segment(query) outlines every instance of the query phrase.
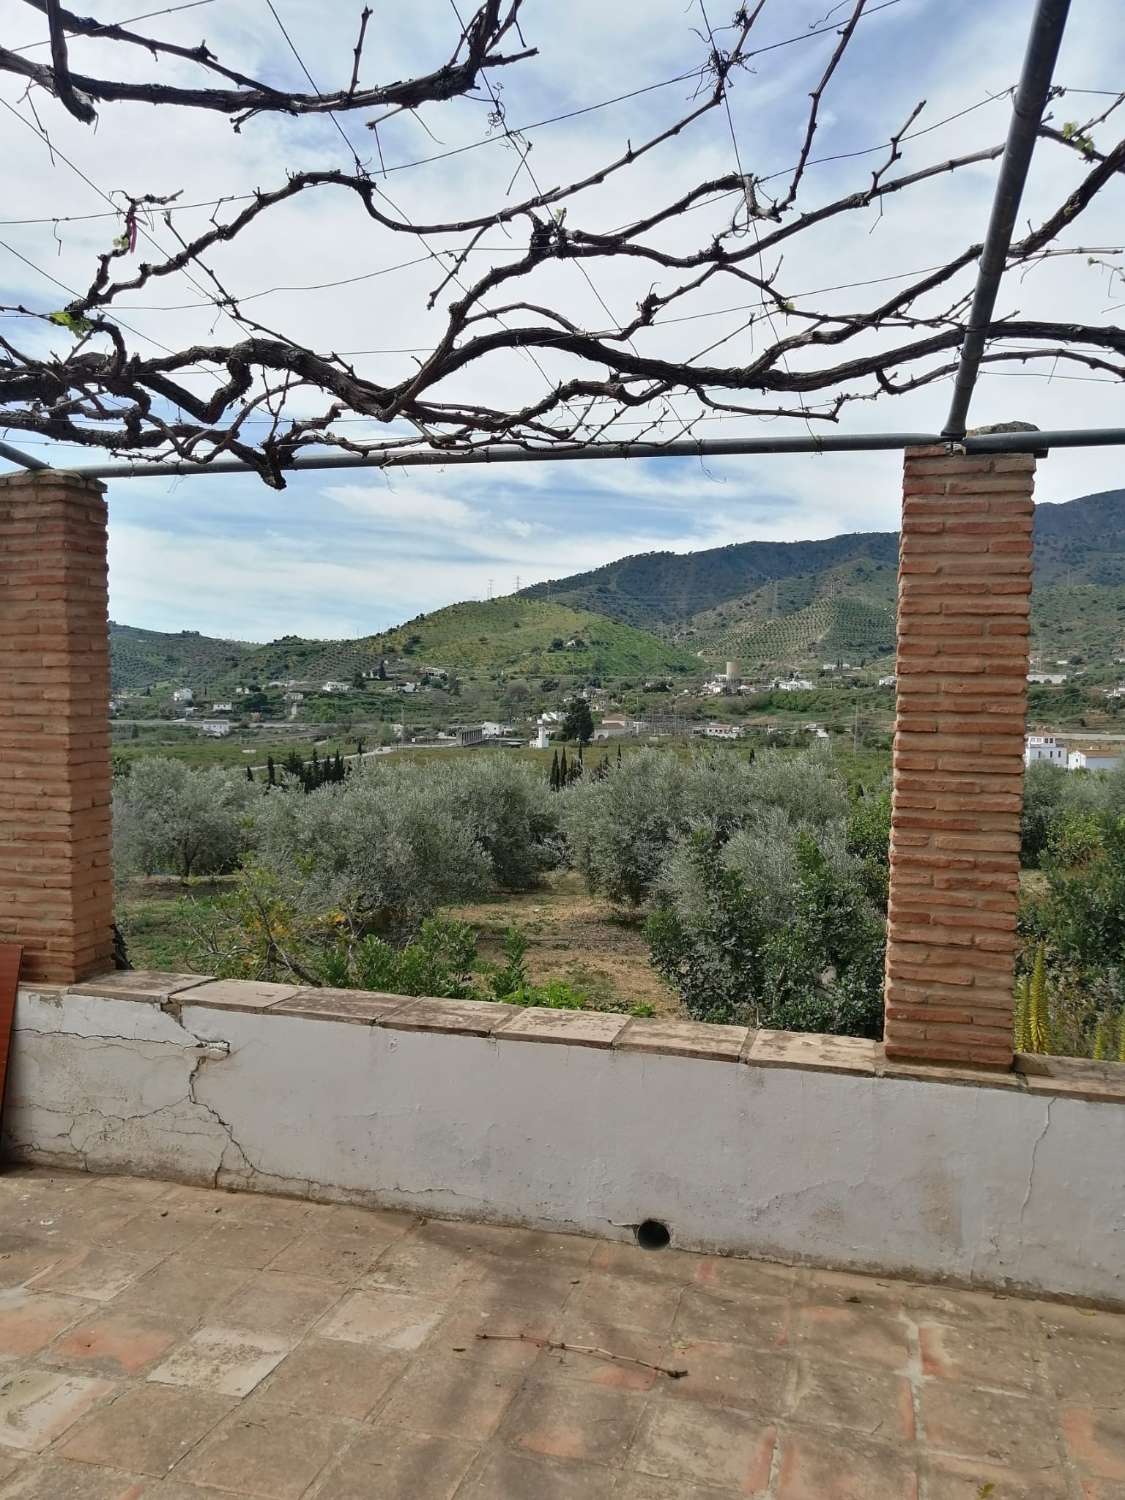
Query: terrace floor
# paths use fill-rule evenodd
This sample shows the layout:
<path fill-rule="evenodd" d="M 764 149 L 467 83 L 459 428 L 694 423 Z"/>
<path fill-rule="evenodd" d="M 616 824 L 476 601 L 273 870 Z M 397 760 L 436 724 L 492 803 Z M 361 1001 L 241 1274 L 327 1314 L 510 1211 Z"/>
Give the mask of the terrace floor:
<path fill-rule="evenodd" d="M 1125 1315 L 756 1262 L 641 1249 L 589 1239 L 127 1179 L 16 1169 L 0 1177 L 0 1500 L 304 1500 L 602 1500 L 984 1500 L 1125 1500 Z"/>

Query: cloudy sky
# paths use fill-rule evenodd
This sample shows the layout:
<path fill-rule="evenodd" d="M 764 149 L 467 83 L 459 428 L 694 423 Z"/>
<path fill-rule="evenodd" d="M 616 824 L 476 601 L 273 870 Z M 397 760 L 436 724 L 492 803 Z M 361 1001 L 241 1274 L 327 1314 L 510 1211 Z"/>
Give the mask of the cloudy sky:
<path fill-rule="evenodd" d="M 503 592 L 646 549 L 689 550 L 755 538 L 800 539 L 897 525 L 897 454 L 530 465 L 296 475 L 282 494 L 244 476 L 117 481 L 111 491 L 111 614 L 123 623 L 261 639 L 288 632 L 330 637 L 366 633 L 457 599 Z M 236 135 L 221 116 L 138 105 L 102 106 L 96 131 L 80 125 L 40 92 L 33 100 L 54 151 L 41 140 L 17 80 L 0 76 L 0 126 L 6 187 L 0 211 L 0 301 L 50 312 L 90 280 L 94 257 L 117 231 L 103 194 L 181 191 L 185 205 L 282 183 L 287 167 L 349 166 L 347 149 L 330 122 L 255 118 Z M 845 157 L 809 169 L 806 208 L 866 186 L 881 157 L 854 154 L 887 140 L 922 98 L 918 129 L 981 106 L 904 147 L 903 172 L 1003 140 L 1009 104 L 999 95 L 1016 81 L 1033 0 L 897 0 L 865 18 L 823 109 L 813 157 Z M 322 350 L 354 351 L 357 368 L 380 379 L 398 379 L 441 324 L 424 306 L 436 279 L 432 262 L 392 269 L 419 254 L 415 240 L 373 229 L 348 196 L 320 191 L 266 216 L 216 262 L 225 282 L 262 321 Z M 527 0 L 523 30 L 541 55 L 501 73 L 508 123 L 527 125 L 680 75 L 703 59 L 699 0 Z M 983 234 L 996 169 L 990 162 L 936 181 L 786 250 L 784 292 L 834 310 L 864 306 L 887 291 L 846 285 L 933 267 Z M 503 138 L 420 167 L 408 164 L 488 137 L 488 101 L 459 100 L 394 120 L 380 131 L 388 194 L 412 221 L 449 219 L 504 204 L 517 160 Z M 802 39 L 758 57 L 732 90 L 732 117 L 744 169 L 759 175 L 791 169 L 801 142 L 806 102 L 836 39 L 802 35 L 830 15 L 829 0 L 767 0 L 753 45 Z M 604 230 L 735 164 L 727 118 L 717 110 L 639 164 L 572 202 L 569 222 Z M 576 178 L 685 113 L 692 86 L 682 81 L 527 133 L 535 175 L 545 188 Z M 1021 418 L 1049 428 L 1122 424 L 1122 387 L 1043 364 L 980 379 L 972 422 Z M 192 46 L 204 37 L 226 62 L 293 87 L 306 87 L 265 0 L 205 0 L 137 27 Z M 1050 261 L 1004 284 L 999 313 L 1120 323 L 1125 284 L 1081 255 Z M 452 0 L 379 0 L 368 36 L 363 82 L 385 81 L 438 65 L 451 50 Z M 1125 69 L 1120 0 L 1086 0 L 1074 8 L 1056 79 L 1076 91 L 1119 88 Z M 320 88 L 346 84 L 360 5 L 354 0 L 274 0 L 274 6 Z M 120 316 L 147 338 L 169 345 L 241 335 L 180 275 L 121 299 Z M 741 331 L 748 289 L 730 281 L 691 302 L 697 321 L 661 331 L 655 350 L 688 354 L 719 338 L 727 362 L 751 357 L 755 330 Z M 1123 483 L 1119 451 L 1058 452 L 1040 467 L 1039 499 L 1060 500 Z M 933 430 L 943 422 L 949 387 L 846 407 L 843 430 Z M 1041 143 L 1020 220 L 1033 225 L 1057 206 L 1083 174 L 1074 152 Z M 573 265 L 552 266 L 537 291 L 586 328 L 606 326 L 594 294 Z M 1061 243 L 1104 251 L 1122 234 L 1125 183 L 1117 183 L 1072 228 Z M 524 400 L 543 387 L 543 375 L 517 354 L 472 377 L 495 399 Z M 654 269 L 591 264 L 598 295 L 623 317 L 648 288 Z M 0 0 L 6 46 L 42 42 L 44 19 L 20 0 Z M 101 41 L 73 42 L 73 67 L 120 72 L 121 59 Z M 803 430 L 803 424 L 749 419 L 700 426 L 705 436 Z M 1052 105 L 1057 122 L 1086 119 L 1111 101 L 1074 92 Z M 470 265 L 479 273 L 523 244 L 500 233 L 486 238 Z M 115 21 L 158 6 L 88 0 L 82 12 Z M 341 119 L 362 155 L 373 158 L 373 138 L 359 113 Z M 0 325 L 13 337 L 43 339 L 39 326 L 14 318 Z M 180 232 L 199 233 L 211 209 L 181 213 Z M 1116 116 L 1094 133 L 1101 147 L 1115 140 Z M 157 74 L 141 55 L 145 76 L 186 80 L 164 63 Z M 172 236 L 158 220 L 150 233 L 165 248 Z M 40 455 L 44 447 L 13 432 L 13 441 Z M 715 25 L 728 9 L 708 0 Z M 68 448 L 57 461 L 90 461 Z"/>

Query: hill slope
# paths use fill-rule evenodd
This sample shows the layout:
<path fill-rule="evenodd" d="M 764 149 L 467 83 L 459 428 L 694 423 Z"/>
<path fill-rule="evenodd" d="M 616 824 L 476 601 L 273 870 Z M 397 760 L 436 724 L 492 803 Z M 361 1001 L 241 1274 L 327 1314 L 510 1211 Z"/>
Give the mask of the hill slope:
<path fill-rule="evenodd" d="M 112 683 L 115 690 L 141 689 L 165 683 L 210 682 L 228 674 L 257 649 L 253 644 L 207 637 L 193 631 L 165 633 L 127 626 L 110 621 L 110 638 Z"/>
<path fill-rule="evenodd" d="M 615 677 L 664 675 L 698 669 L 699 662 L 684 648 L 593 612 L 513 596 L 489 601 L 457 604 L 416 618 L 391 631 L 354 640 L 326 641 L 289 637 L 264 645 L 220 641 L 190 632 L 167 634 L 111 625 L 111 656 L 115 690 L 181 683 L 211 694 L 229 693 L 235 686 L 281 679 L 348 680 L 358 671 L 374 669 L 383 658 L 483 675 Z"/>
<path fill-rule="evenodd" d="M 807 662 L 853 654 L 870 658 L 893 650 L 893 614 L 898 532 L 854 533 L 811 543 L 748 542 L 690 554 L 642 553 L 602 567 L 525 590 L 526 595 L 592 609 L 683 641 L 710 660 L 739 655 L 756 662 Z M 1035 590 L 1032 607 L 1034 648 L 1073 654 L 1125 654 L 1125 617 L 1119 592 L 1125 584 L 1125 490 L 1114 490 L 1035 508 Z"/>
<path fill-rule="evenodd" d="M 117 689 L 184 683 L 206 692 L 229 693 L 236 685 L 282 678 L 347 679 L 387 657 L 477 674 L 616 678 L 676 674 L 736 656 L 753 665 L 812 665 L 841 658 L 870 661 L 893 652 L 898 534 L 872 531 L 805 543 L 748 542 L 692 554 L 644 553 L 502 599 L 454 604 L 383 633 L 350 641 L 321 641 L 290 637 L 265 645 L 214 639 L 191 632 L 167 634 L 111 624 L 113 679 Z M 1083 655 L 1100 664 L 1125 653 L 1125 489 L 1035 508 L 1035 589 L 1032 602 L 1033 647 L 1054 657 Z"/>

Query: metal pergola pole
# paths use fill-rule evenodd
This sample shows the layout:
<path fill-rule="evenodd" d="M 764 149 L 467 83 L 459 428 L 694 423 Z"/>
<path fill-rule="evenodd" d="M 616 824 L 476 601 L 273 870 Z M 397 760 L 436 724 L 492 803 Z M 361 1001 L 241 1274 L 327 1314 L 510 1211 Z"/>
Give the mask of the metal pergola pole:
<path fill-rule="evenodd" d="M 512 444 L 498 444 L 468 451 L 424 450 L 365 455 L 329 454 L 298 458 L 284 468 L 283 473 L 334 470 L 461 466 L 486 464 L 644 459 L 730 457 L 778 454 L 823 454 L 847 452 L 900 451 L 917 446 L 940 445 L 967 453 L 1045 452 L 1057 448 L 1125 446 L 1125 427 L 1097 429 L 1015 430 L 970 434 L 955 443 L 939 434 L 920 432 L 802 435 L 732 439 L 685 439 L 664 443 L 605 443 L 559 448 L 529 449 Z M 203 476 L 258 472 L 242 460 L 223 459 L 208 463 L 186 463 L 172 460 L 72 466 L 57 464 L 59 471 L 102 480 L 183 475 Z M 36 461 L 34 467 L 48 467 Z"/>
<path fill-rule="evenodd" d="M 1029 36 L 983 248 L 978 268 L 978 276 L 943 436 L 957 441 L 964 435 L 970 401 L 975 386 L 1018 211 L 1044 109 L 1049 97 L 1052 77 L 1067 18 L 1070 0 L 1039 0 Z"/>

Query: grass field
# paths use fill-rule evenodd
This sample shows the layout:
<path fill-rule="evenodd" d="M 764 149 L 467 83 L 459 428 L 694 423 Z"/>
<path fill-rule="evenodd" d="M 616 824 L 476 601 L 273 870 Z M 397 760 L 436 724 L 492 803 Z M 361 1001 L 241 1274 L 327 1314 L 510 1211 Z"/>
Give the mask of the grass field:
<path fill-rule="evenodd" d="M 648 1004 L 656 1014 L 679 1014 L 679 1000 L 649 965 L 647 945 L 639 924 L 622 919 L 605 903 L 589 895 L 577 873 L 567 872 L 549 876 L 539 888 L 522 894 L 500 895 L 447 912 L 477 930 L 479 958 L 487 964 L 502 963 L 501 947 L 506 929 L 516 924 L 528 939 L 527 968 L 534 984 L 560 979 L 587 993 L 598 1006 Z M 133 966 L 186 974 L 202 970 L 192 928 L 201 923 L 232 882 L 228 879 L 180 881 L 157 878 L 132 882 L 118 898 L 118 919 Z"/>

